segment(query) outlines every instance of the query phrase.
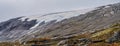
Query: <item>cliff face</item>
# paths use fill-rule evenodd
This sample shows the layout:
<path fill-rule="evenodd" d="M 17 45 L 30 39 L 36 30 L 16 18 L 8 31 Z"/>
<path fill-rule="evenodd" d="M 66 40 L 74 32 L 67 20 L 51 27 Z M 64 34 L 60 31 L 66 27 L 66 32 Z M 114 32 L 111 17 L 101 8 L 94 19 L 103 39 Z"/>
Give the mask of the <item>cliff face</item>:
<path fill-rule="evenodd" d="M 115 33 L 115 32 L 119 32 L 120 26 L 119 28 L 120 18 L 120 3 L 115 3 L 117 4 L 112 4 L 104 6 L 101 6 L 96 8 L 80 10 L 76 11 L 72 11 L 56 13 L 48 14 L 40 16 L 25 16 L 12 19 L 9 20 L 4 22 L 0 23 L 0 41 L 14 41 L 18 40 L 23 43 L 30 44 L 34 43 L 35 45 L 37 44 L 44 43 L 44 45 L 47 45 L 52 44 L 53 46 L 53 43 L 59 45 L 65 45 L 67 44 L 69 46 L 69 44 L 75 45 L 72 43 L 76 43 L 76 45 L 80 44 L 84 45 L 88 45 L 88 43 L 94 43 L 89 45 L 96 45 L 96 42 L 103 42 L 99 44 L 109 45 L 108 44 L 108 43 L 112 43 L 118 41 L 119 41 L 119 33 Z M 40 43 L 35 43 L 38 42 Z"/>

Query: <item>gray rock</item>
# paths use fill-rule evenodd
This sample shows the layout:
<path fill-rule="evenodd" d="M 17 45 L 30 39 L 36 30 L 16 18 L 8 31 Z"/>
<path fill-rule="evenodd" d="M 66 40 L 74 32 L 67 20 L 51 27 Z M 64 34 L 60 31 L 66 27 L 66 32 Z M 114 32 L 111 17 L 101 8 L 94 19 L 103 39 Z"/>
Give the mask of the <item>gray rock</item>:
<path fill-rule="evenodd" d="M 22 17 L 20 17 L 16 18 L 8 20 L 9 21 L 1 22 L 0 25 L 0 39 L 1 37 L 2 41 L 9 40 L 14 41 L 12 40 L 23 39 L 20 41 L 24 40 L 22 41 L 28 40 L 34 38 L 31 36 L 35 36 L 35 38 L 42 37 L 40 38 L 47 37 L 55 37 L 53 36 L 57 37 L 66 36 L 76 34 L 81 34 L 85 32 L 89 32 L 91 33 L 96 31 L 97 30 L 107 28 L 111 25 L 120 21 L 120 3 L 115 3 L 117 4 L 112 4 L 105 6 L 98 7 L 98 8 L 92 11 L 88 12 L 84 14 L 82 14 L 76 17 L 72 17 L 58 22 L 55 21 L 57 20 L 50 21 L 52 22 L 45 23 L 45 22 L 44 20 L 41 24 L 40 22 L 40 25 L 33 29 L 29 29 L 32 27 L 37 24 L 37 20 L 26 21 L 30 18 L 26 18 L 25 21 L 18 20 Z M 85 43 L 89 41 L 90 40 L 83 40 Z M 114 40 L 110 40 L 113 41 L 115 40 L 113 39 L 119 39 L 117 38 L 110 38 Z M 64 14 L 62 13 L 56 13 L 59 14 Z M 52 15 L 57 15 L 55 14 L 49 14 Z M 68 12 L 63 12 L 66 13 Z M 70 37 L 65 37 L 68 38 Z"/>
<path fill-rule="evenodd" d="M 120 41 L 120 31 L 116 32 L 115 32 L 113 36 L 107 40 L 109 43 L 118 42 Z"/>

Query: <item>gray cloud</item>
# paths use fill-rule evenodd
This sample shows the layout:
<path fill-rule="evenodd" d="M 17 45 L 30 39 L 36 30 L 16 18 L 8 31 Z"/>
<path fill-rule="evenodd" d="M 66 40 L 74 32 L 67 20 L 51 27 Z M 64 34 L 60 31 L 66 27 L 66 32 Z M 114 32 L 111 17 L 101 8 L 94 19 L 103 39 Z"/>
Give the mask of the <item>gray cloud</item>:
<path fill-rule="evenodd" d="M 39 14 L 39 15 L 43 14 L 56 12 L 67 11 L 73 10 L 82 9 L 88 8 L 95 7 L 108 4 L 113 3 L 119 2 L 119 0 L 103 0 L 105 1 L 97 0 L 90 0 L 92 1 L 88 0 L 0 0 L 0 21 L 8 20 L 9 19 L 15 17 L 29 15 L 35 15 Z"/>

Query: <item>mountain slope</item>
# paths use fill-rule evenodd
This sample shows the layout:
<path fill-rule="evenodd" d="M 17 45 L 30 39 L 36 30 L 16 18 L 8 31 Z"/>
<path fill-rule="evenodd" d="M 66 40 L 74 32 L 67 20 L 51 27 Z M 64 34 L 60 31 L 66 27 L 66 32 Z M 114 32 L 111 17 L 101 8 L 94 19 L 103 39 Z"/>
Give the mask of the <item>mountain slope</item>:
<path fill-rule="evenodd" d="M 81 15 L 76 17 L 72 17 L 72 18 L 61 21 L 57 23 L 47 24 L 48 25 L 45 24 L 44 26 L 40 26 L 35 29 L 35 31 L 38 32 L 32 35 L 43 37 L 43 36 L 46 37 L 54 37 L 58 36 L 56 37 L 60 36 L 64 36 L 74 34 L 79 34 L 87 32 L 95 32 L 97 30 L 109 27 L 111 25 L 118 22 L 120 19 L 118 18 L 120 17 L 119 14 L 120 7 L 119 9 L 120 4 L 118 4 L 120 3 L 116 4 L 104 6 L 99 7 L 95 10 L 89 12 L 85 14 L 81 14 Z"/>
<path fill-rule="evenodd" d="M 27 34 L 27 32 L 29 36 L 29 33 L 32 34 L 31 32 L 34 31 L 32 32 L 36 32 L 34 28 L 37 28 L 39 26 L 48 25 L 54 23 L 56 23 L 65 19 L 68 19 L 72 17 L 79 16 L 81 14 L 85 14 L 85 13 L 95 9 L 92 8 L 90 9 L 79 10 L 73 11 L 68 11 L 64 12 L 54 13 L 43 15 L 38 15 L 28 16 L 24 16 L 16 18 L 11 19 L 7 21 L 0 23 L 0 41 L 5 41 L 3 40 L 7 41 L 5 40 L 10 41 L 8 40 L 12 41 L 16 39 L 18 39 L 23 36 Z"/>
<path fill-rule="evenodd" d="M 101 6 L 96 8 L 81 10 L 76 11 L 72 11 L 56 13 L 49 14 L 41 16 L 25 16 L 16 18 L 0 23 L 0 41 L 15 41 L 19 40 L 22 43 L 30 44 L 29 45 L 34 43 L 35 45 L 39 43 L 41 46 L 40 42 L 44 43 L 41 45 L 45 46 L 45 45 L 48 46 L 55 44 L 59 43 L 58 44 L 58 45 L 61 44 L 67 44 L 69 46 L 69 44 L 73 44 L 74 45 L 73 43 L 75 42 L 77 45 L 82 43 L 84 45 L 89 44 L 87 43 L 91 42 L 96 44 L 91 44 L 91 45 L 95 45 L 97 46 L 96 43 L 97 42 L 101 42 L 103 43 L 98 43 L 98 45 L 101 44 L 105 45 L 107 46 L 109 42 L 111 38 L 114 37 L 115 36 L 112 36 L 114 33 L 114 31 L 117 32 L 116 30 L 116 26 L 119 31 L 119 24 L 117 26 L 115 25 L 112 27 L 110 26 L 116 23 L 118 23 L 120 22 L 120 3 L 115 3 L 117 4 L 112 4 L 104 6 Z M 105 38 L 101 36 L 106 36 L 107 38 Z M 69 43 L 64 43 L 64 42 L 68 42 Z M 110 38 L 109 39 L 108 36 L 110 37 L 112 37 Z M 108 42 L 108 43 L 104 43 L 104 42 Z M 61 40 L 62 42 L 62 43 L 60 42 Z M 117 34 L 119 34 L 118 32 Z M 112 34 L 111 36 L 110 35 L 111 34 Z M 118 37 L 117 39 L 119 39 Z M 77 40 L 77 44 L 76 42 Z M 100 38 L 102 39 L 99 39 Z M 93 39 L 95 40 L 92 40 Z"/>

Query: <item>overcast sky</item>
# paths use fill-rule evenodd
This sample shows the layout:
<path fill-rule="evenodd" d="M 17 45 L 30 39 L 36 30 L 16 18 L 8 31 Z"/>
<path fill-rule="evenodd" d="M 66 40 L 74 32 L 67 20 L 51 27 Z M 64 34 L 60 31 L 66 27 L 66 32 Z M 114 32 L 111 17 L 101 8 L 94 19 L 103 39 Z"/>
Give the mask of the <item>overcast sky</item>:
<path fill-rule="evenodd" d="M 99 6 L 104 5 L 115 3 L 120 2 L 120 0 L 0 0 L 0 21 L 4 21 L 10 19 L 10 18 L 14 18 L 20 16 L 36 15 L 41 15 L 49 13 L 59 12 L 66 11 L 76 10 L 90 8 Z"/>

